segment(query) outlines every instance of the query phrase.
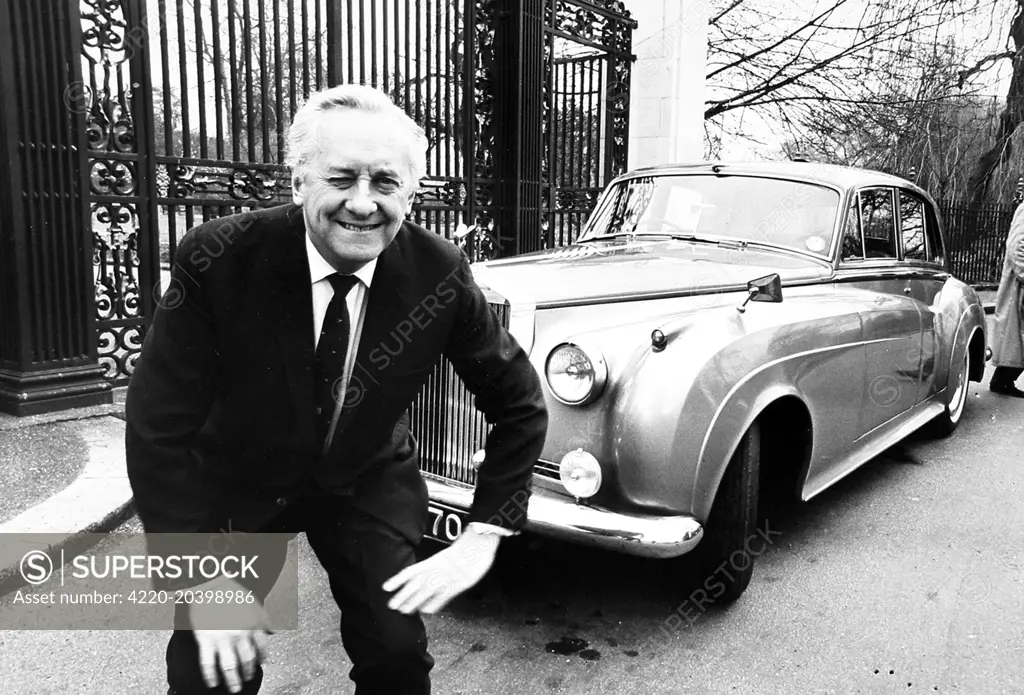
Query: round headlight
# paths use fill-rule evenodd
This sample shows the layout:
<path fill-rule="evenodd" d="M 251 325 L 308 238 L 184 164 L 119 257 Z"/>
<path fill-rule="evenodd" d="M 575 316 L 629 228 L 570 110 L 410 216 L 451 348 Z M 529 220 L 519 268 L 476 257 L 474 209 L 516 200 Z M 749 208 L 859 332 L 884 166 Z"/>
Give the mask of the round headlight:
<path fill-rule="evenodd" d="M 581 449 L 567 453 L 561 460 L 559 471 L 560 479 L 566 490 L 576 498 L 588 498 L 596 494 L 602 484 L 602 472 L 599 464 L 595 457 Z"/>
<path fill-rule="evenodd" d="M 546 365 L 546 378 L 553 395 L 562 402 L 571 405 L 582 405 L 595 399 L 601 393 L 607 376 L 607 372 L 603 357 L 596 349 L 586 349 L 576 344 L 566 343 L 555 348 L 548 357 Z"/>

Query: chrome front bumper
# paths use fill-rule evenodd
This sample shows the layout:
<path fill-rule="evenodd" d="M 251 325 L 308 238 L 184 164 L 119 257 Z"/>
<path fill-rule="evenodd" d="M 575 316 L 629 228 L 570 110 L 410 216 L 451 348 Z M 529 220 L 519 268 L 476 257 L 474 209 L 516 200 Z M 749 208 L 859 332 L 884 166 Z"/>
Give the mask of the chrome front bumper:
<path fill-rule="evenodd" d="M 619 513 L 582 505 L 567 499 L 534 492 L 529 501 L 526 530 L 541 535 L 643 557 L 666 558 L 682 555 L 694 549 L 704 534 L 702 525 L 690 516 L 659 516 Z M 430 500 L 469 511 L 473 498 L 473 489 L 449 483 L 436 478 L 424 476 Z"/>

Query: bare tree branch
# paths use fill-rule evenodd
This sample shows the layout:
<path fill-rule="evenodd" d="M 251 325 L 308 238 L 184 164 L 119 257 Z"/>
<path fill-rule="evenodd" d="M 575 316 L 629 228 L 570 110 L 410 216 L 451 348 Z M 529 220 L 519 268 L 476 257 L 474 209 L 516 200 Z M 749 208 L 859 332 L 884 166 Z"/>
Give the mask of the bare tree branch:
<path fill-rule="evenodd" d="M 770 107 L 783 102 L 793 103 L 806 100 L 808 93 L 827 100 L 829 94 L 814 87 L 821 85 L 836 86 L 835 94 L 846 96 L 853 85 L 860 94 L 865 83 L 883 81 L 889 77 L 915 81 L 916 57 L 923 47 L 938 45 L 952 20 L 975 16 L 1001 0 L 987 0 L 981 7 L 966 0 L 912 0 L 900 3 L 889 0 L 868 0 L 856 6 L 846 0 L 828 0 L 818 3 L 814 12 L 802 20 L 791 15 L 800 5 L 756 0 L 719 0 L 721 9 L 712 15 L 709 31 L 707 83 L 709 95 L 705 108 L 705 118 L 715 118 L 733 110 Z M 890 74 L 894 70 L 902 72 L 901 78 Z"/>
<path fill-rule="evenodd" d="M 711 25 L 717 25 L 721 19 L 731 11 L 744 3 L 746 0 L 733 0 L 730 4 L 717 14 L 708 19 L 708 23 Z"/>
<path fill-rule="evenodd" d="M 1017 51 L 1006 51 L 986 56 L 978 61 L 975 65 L 958 73 L 957 87 L 962 87 L 969 78 L 986 70 L 994 64 L 1005 59 L 1012 59 L 1017 55 Z"/>

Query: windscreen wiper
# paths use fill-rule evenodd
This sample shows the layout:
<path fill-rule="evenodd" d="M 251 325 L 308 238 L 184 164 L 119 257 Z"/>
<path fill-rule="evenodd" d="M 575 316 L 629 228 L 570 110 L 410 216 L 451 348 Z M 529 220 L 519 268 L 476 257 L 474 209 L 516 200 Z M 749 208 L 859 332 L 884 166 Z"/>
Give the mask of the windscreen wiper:
<path fill-rule="evenodd" d="M 615 239 L 616 238 L 628 236 L 634 236 L 627 232 L 619 232 L 612 234 L 606 234 L 579 240 L 575 243 L 585 243 L 594 241 Z"/>
<path fill-rule="evenodd" d="M 589 238 L 584 240 L 579 240 L 575 243 L 585 243 L 594 241 L 607 240 L 625 237 L 632 239 L 647 237 L 665 237 L 677 240 L 701 243 L 708 243 L 718 245 L 723 243 L 723 240 L 688 233 L 670 232 L 645 232 L 641 233 L 623 232 L 619 232 L 614 234 L 607 234 Z M 737 243 L 741 244 L 745 242 L 735 242 L 725 241 L 725 243 Z"/>
<path fill-rule="evenodd" d="M 675 240 L 679 240 L 704 243 L 721 244 L 721 240 L 685 233 L 667 233 L 665 234 Z"/>

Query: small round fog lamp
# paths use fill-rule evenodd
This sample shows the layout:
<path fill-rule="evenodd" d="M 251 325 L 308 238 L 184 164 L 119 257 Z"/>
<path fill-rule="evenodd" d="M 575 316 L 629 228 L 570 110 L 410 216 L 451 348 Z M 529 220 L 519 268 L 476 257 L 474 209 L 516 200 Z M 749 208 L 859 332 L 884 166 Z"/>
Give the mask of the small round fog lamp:
<path fill-rule="evenodd" d="M 599 464 L 595 457 L 582 449 L 578 449 L 568 453 L 561 459 L 559 473 L 561 482 L 569 494 L 577 498 L 588 498 L 596 494 L 602 484 L 602 472 Z"/>

